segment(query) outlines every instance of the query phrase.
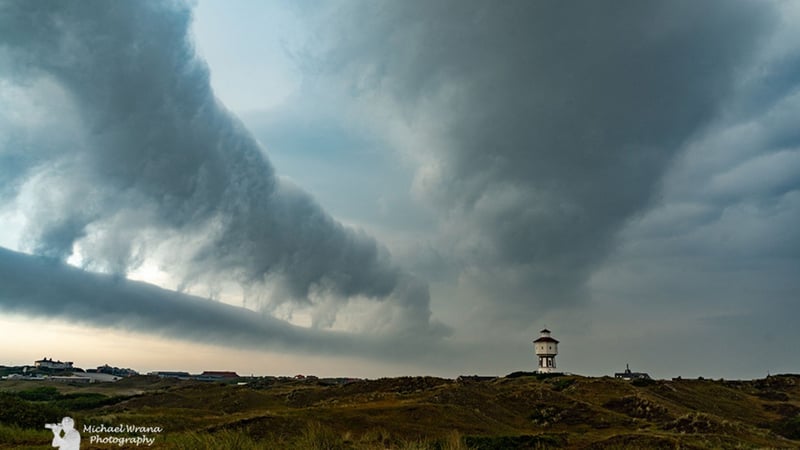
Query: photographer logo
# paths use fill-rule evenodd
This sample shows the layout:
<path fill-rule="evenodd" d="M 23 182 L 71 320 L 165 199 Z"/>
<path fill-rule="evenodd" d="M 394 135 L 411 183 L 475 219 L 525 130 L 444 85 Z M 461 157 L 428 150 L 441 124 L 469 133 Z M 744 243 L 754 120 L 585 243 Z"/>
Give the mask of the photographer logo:
<path fill-rule="evenodd" d="M 144 446 L 148 447 L 154 445 L 157 435 L 165 431 L 159 426 L 141 426 L 130 424 L 107 425 L 83 424 L 82 429 L 84 443 L 88 442 L 89 446 L 100 445 L 115 445 L 121 447 Z M 75 421 L 70 417 L 64 417 L 60 423 L 45 424 L 45 428 L 50 429 L 54 434 L 52 446 L 64 450 L 79 450 L 81 441 L 81 435 L 75 427 Z"/>
<path fill-rule="evenodd" d="M 81 438 L 79 433 L 75 428 L 74 420 L 70 417 L 64 417 L 60 423 L 56 424 L 45 424 L 45 428 L 50 429 L 53 433 L 52 446 L 63 450 L 79 450 Z"/>

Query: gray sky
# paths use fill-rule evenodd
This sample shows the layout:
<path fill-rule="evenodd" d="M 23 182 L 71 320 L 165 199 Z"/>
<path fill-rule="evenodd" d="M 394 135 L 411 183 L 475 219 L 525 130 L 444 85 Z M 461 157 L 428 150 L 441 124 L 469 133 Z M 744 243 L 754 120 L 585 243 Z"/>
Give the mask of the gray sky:
<path fill-rule="evenodd" d="M 200 362 L 179 357 L 186 346 L 204 346 L 205 361 L 245 372 L 347 371 L 352 375 L 504 373 L 535 368 L 530 342 L 546 324 L 562 342 L 559 364 L 564 370 L 592 375 L 608 374 L 628 364 L 657 376 L 751 377 L 800 370 L 795 348 L 800 266 L 800 138 L 795 120 L 800 114 L 800 7 L 786 2 L 588 2 L 380 2 L 354 1 L 158 3 L 63 2 L 52 6 L 13 1 L 0 2 L 0 246 L 0 313 L 10 328 L 69 326 L 80 337 L 70 349 L 42 338 L 35 350 L 57 349 L 67 359 L 114 360 L 113 352 L 89 349 L 96 330 L 124 342 L 158 342 L 176 365 L 200 368 Z M 131 358 L 142 367 L 158 369 L 162 361 L 143 354 Z M 309 360 L 338 360 L 348 364 L 309 365 Z M 6 348 L 13 358 L 39 358 Z M 227 348 L 247 349 L 234 359 Z"/>

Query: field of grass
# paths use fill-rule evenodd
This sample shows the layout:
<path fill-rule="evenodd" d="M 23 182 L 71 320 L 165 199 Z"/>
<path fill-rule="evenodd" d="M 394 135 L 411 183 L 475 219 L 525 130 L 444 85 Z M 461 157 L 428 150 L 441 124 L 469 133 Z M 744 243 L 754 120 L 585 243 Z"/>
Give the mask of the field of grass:
<path fill-rule="evenodd" d="M 642 448 L 800 448 L 800 376 L 788 375 L 750 381 L 678 380 L 630 383 L 609 378 L 519 376 L 486 381 L 457 381 L 428 377 L 412 377 L 359 381 L 341 385 L 328 385 L 316 380 L 279 381 L 266 379 L 248 380 L 248 384 L 166 380 L 142 376 L 111 383 L 75 386 L 36 381 L 0 381 L 0 448 L 50 448 L 51 433 L 42 426 L 68 415 L 74 418 L 82 437 L 82 448 L 136 448 L 132 440 L 119 447 L 120 440 L 145 436 L 153 439 L 151 447 L 140 443 L 139 448 L 190 449 L 439 449 L 509 449 L 582 448 L 601 449 Z M 111 427 L 129 425 L 150 430 L 107 430 Z M 90 442 L 91 437 L 107 439 L 103 442 Z M 107 427 L 96 432 L 83 427 Z"/>

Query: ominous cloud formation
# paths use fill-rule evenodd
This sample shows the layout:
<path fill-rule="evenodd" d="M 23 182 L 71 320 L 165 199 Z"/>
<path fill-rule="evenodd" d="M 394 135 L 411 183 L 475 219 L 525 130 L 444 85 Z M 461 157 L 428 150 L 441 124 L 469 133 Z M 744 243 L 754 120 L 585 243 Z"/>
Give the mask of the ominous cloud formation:
<path fill-rule="evenodd" d="M 380 359 L 420 357 L 419 346 L 433 344 L 425 335 L 407 336 L 400 343 L 390 334 L 364 339 L 360 336 L 349 333 L 310 329 L 294 326 L 265 314 L 223 303 L 166 290 L 148 284 L 127 280 L 115 275 L 90 273 L 50 259 L 17 253 L 0 248 L 0 304 L 5 311 L 62 319 L 74 324 L 84 324 L 96 327 L 142 331 L 167 337 L 189 339 L 197 342 L 232 345 L 259 350 L 274 349 L 305 353 L 322 353 L 330 355 L 354 354 Z"/>
<path fill-rule="evenodd" d="M 244 126 L 215 99 L 206 65 L 196 54 L 190 30 L 192 8 L 180 1 L 38 3 L 0 0 L 0 191 L 0 243 L 21 235 L 16 248 L 42 257 L 0 251 L 0 308 L 27 314 L 50 315 L 195 338 L 195 329 L 208 328 L 211 341 L 322 352 L 414 357 L 417 350 L 434 366 L 492 373 L 529 367 L 531 330 L 547 323 L 565 343 L 564 368 L 596 374 L 618 371 L 629 355 L 663 375 L 710 375 L 762 376 L 765 367 L 793 370 L 800 285 L 800 181 L 800 7 L 792 2 L 743 0 L 502 1 L 462 0 L 336 0 L 286 5 L 308 29 L 259 34 L 267 27 L 240 5 L 199 3 L 197 33 L 202 51 L 202 18 L 229 11 L 233 28 L 252 16 L 246 38 L 291 35 L 309 45 L 286 57 L 298 66 L 282 71 L 299 75 L 262 110 L 237 110 L 270 152 L 275 170 Z M 212 35 L 226 59 L 207 53 L 218 87 L 228 61 L 255 59 L 258 45 L 239 47 L 223 26 Z M 248 310 L 125 281 L 150 270 L 146 279 L 168 278 L 160 285 L 228 300 L 242 289 Z M 242 99 L 259 90 L 241 84 L 244 62 L 225 87 Z M 448 340 L 436 340 L 445 330 L 432 319 L 426 277 L 435 293 L 432 309 L 454 329 Z M 308 313 L 314 329 L 297 328 L 279 319 Z M 375 239 L 342 223 L 360 223 Z M 341 223 L 295 183 L 311 191 Z M 65 261 L 103 275 L 63 266 Z"/>
<path fill-rule="evenodd" d="M 277 177 L 254 139 L 213 96 L 206 64 L 197 58 L 188 31 L 192 12 L 184 2 L 65 2 L 53 4 L 14 1 L 2 3 L 0 15 L 1 68 L 8 97 L 31 108 L 24 116 L 6 111 L 1 121 L 6 135 L 0 149 L 2 196 L 25 214 L 27 244 L 35 253 L 65 260 L 77 249 L 85 266 L 125 274 L 158 250 L 179 255 L 170 270 L 187 285 L 200 282 L 212 285 L 233 281 L 256 291 L 268 285 L 272 291 L 268 301 L 273 307 L 289 300 L 312 302 L 323 297 L 328 305 L 345 303 L 348 298 L 392 299 L 382 318 L 389 329 L 428 332 L 430 315 L 427 288 L 394 265 L 387 251 L 366 234 L 344 227 L 329 216 L 306 193 Z M 327 326 L 335 321 L 335 312 L 318 318 L 317 325 Z"/>
<path fill-rule="evenodd" d="M 516 313 L 516 306 L 572 304 L 581 299 L 584 282 L 613 246 L 615 235 L 631 217 L 648 205 L 667 166 L 689 137 L 706 126 L 731 88 L 735 70 L 748 60 L 773 17 L 769 11 L 750 2 L 636 1 L 614 3 L 510 1 L 501 4 L 473 1 L 356 2 L 332 23 L 325 71 L 371 105 L 391 109 L 418 137 L 399 143 L 423 161 L 416 178 L 417 191 L 442 212 L 445 239 L 437 247 L 453 265 L 460 265 L 467 281 Z M 530 313 L 516 316 L 530 321 Z"/>

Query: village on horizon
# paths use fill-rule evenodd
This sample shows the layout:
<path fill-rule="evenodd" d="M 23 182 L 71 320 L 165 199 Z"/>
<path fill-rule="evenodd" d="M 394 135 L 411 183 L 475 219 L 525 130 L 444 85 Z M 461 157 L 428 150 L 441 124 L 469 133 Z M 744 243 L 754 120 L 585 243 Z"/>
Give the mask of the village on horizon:
<path fill-rule="evenodd" d="M 75 366 L 72 361 L 62 361 L 44 357 L 42 359 L 34 361 L 33 365 L 13 366 L 0 365 L 1 380 L 24 380 L 82 384 L 106 382 L 115 382 L 125 378 L 143 375 L 182 380 L 236 382 L 244 384 L 250 379 L 271 379 L 284 381 L 293 380 L 315 380 L 335 384 L 344 384 L 365 379 L 354 377 L 335 377 L 321 378 L 314 375 L 299 374 L 292 376 L 243 376 L 233 371 L 205 370 L 200 373 L 193 374 L 186 371 L 172 370 L 164 370 L 152 371 L 142 374 L 133 369 L 116 367 L 105 364 L 92 369 L 85 369 Z M 578 375 L 573 373 L 558 371 L 556 363 L 559 340 L 555 339 L 549 329 L 544 328 L 537 339 L 533 340 L 534 351 L 538 361 L 537 371 L 531 372 L 514 372 L 507 377 L 514 377 L 529 375 L 547 376 Z M 652 379 L 648 373 L 632 371 L 627 363 L 624 371 L 614 373 L 614 378 L 628 381 Z M 457 381 L 487 381 L 501 378 L 497 376 L 461 375 L 456 378 Z"/>

